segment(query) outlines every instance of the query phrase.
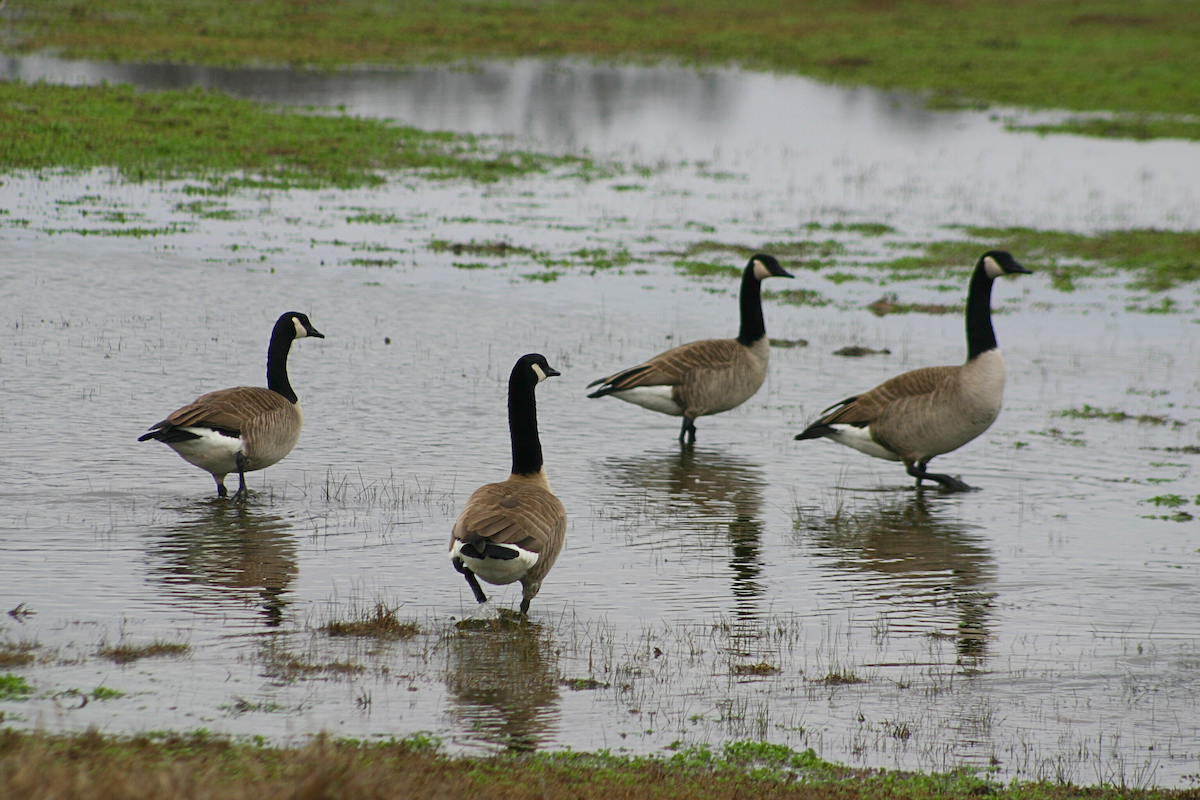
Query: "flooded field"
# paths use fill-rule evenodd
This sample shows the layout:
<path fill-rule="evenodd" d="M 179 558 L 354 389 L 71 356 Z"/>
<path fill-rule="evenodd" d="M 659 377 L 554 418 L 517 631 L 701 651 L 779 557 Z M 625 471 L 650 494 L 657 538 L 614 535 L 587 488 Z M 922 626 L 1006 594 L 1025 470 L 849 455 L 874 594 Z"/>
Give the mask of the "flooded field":
<path fill-rule="evenodd" d="M 127 184 L 110 173 L 5 176 L 0 191 L 0 586 L 0 673 L 24 679 L 0 685 L 0 723 L 28 728 L 119 732 L 204 729 L 283 741 L 321 731 L 362 738 L 432 732 L 453 752 L 574 748 L 657 754 L 674 745 L 752 738 L 781 742 L 851 765 L 935 769 L 966 765 L 1013 777 L 1191 787 L 1200 781 L 1200 489 L 1194 470 L 1200 443 L 1196 287 L 1149 293 L 1115 272 L 1056 285 L 1053 264 L 1015 252 L 1036 274 L 996 281 L 994 325 L 1009 368 L 1004 411 L 988 433 L 932 465 L 982 489 L 969 495 L 914 491 L 902 468 L 823 441 L 792 440 L 824 407 L 907 368 L 962 362 L 966 273 L 903 275 L 868 265 L 937 239 L 966 238 L 954 225 L 1020 225 L 1085 232 L 1116 227 L 1200 229 L 1200 144 L 1130 143 L 1006 133 L 1002 114 L 926 112 L 915 99 L 768 76 L 525 62 L 464 72 L 304 74 L 104 66 L 10 60 L 5 75 L 68 81 L 131 80 L 146 86 L 215 85 L 282 102 L 336 105 L 425 127 L 519 136 L 530 147 L 587 152 L 612 164 L 610 175 L 588 181 L 555 175 L 484 186 L 396 177 L 379 190 L 205 194 L 203 181 Z M 547 473 L 569 516 L 566 546 L 522 626 L 504 625 L 498 611 L 517 607 L 519 590 L 497 587 L 482 610 L 446 557 L 450 527 L 471 490 L 508 474 L 505 385 L 515 358 L 537 350 L 562 374 L 537 390 Z M 682 342 L 737 332 L 736 279 L 689 270 L 692 261 L 742 268 L 741 246 L 779 254 L 801 301 L 767 300 L 767 332 L 796 346 L 773 348 L 768 384 L 740 409 L 699 420 L 695 447 L 677 445 L 678 420 L 585 393 L 586 383 Z M 294 345 L 289 370 L 307 419 L 299 445 L 281 464 L 247 476 L 253 495 L 245 507 L 215 499 L 211 478 L 140 433 L 204 390 L 263 383 L 267 337 L 277 315 L 300 309 L 327 338 Z M 382 635 L 347 635 L 342 624 L 381 616 L 408 623 Z M 875 314 L 867 307 L 883 299 L 952 312 Z M 853 344 L 890 352 L 854 358 L 834 354 Z"/>

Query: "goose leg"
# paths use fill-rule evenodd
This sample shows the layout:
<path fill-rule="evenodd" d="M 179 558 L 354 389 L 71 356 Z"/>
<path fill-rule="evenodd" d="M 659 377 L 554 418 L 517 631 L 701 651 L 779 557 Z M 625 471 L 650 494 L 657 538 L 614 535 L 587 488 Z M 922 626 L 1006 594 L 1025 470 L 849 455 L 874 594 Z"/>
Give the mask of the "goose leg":
<path fill-rule="evenodd" d="M 475 575 L 464 565 L 462 561 L 456 558 L 452 562 L 455 569 L 464 575 L 474 595 L 477 602 L 481 604 L 487 602 L 487 598 L 481 588 Z"/>
<path fill-rule="evenodd" d="M 520 613 L 523 615 L 527 615 L 528 610 L 530 606 L 530 598 L 523 597 L 519 607 Z"/>
<path fill-rule="evenodd" d="M 934 481 L 950 491 L 958 492 L 973 491 L 972 487 L 959 480 L 948 475 L 931 473 L 926 472 L 927 461 L 918 463 L 906 462 L 906 470 L 909 475 L 916 478 L 916 486 L 920 487 L 923 479 L 928 479 Z"/>
<path fill-rule="evenodd" d="M 222 479 L 214 475 L 214 479 L 216 480 L 218 497 L 225 498 L 228 494 L 227 490 Z"/>
<path fill-rule="evenodd" d="M 247 459 L 245 455 L 239 452 L 236 458 L 236 462 L 239 476 L 239 488 L 233 498 L 244 503 L 248 498 L 248 492 L 245 481 L 244 472 Z"/>
<path fill-rule="evenodd" d="M 696 439 L 696 430 L 694 420 L 686 415 L 684 415 L 681 429 L 679 437 L 680 444 L 687 443 L 694 443 Z"/>

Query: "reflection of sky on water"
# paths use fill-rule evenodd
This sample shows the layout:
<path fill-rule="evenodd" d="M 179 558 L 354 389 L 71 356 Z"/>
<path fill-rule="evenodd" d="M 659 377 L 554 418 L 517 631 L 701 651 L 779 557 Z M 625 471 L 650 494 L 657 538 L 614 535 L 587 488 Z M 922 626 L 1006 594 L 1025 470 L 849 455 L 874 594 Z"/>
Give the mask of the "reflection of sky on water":
<path fill-rule="evenodd" d="M 994 112 L 927 110 L 915 95 L 833 86 L 797 77 L 721 70 L 698 71 L 661 67 L 604 66 L 578 62 L 523 61 L 485 64 L 476 69 L 441 68 L 297 73 L 279 69 L 227 69 L 178 65 L 114 65 L 27 56 L 0 61 L 0 77 L 73 83 L 126 82 L 152 89 L 202 86 L 284 104 L 344 107 L 352 114 L 385 117 L 423 128 L 519 136 L 548 147 L 614 155 L 650 165 L 682 161 L 708 161 L 710 171 L 730 173 L 748 197 L 747 213 L 784 213 L 800 225 L 822 215 L 868 216 L 903 226 L 930 228 L 949 223 L 1084 229 L 1131 227 L 1200 228 L 1200 144 L 1180 141 L 1141 142 L 1007 133 Z"/>

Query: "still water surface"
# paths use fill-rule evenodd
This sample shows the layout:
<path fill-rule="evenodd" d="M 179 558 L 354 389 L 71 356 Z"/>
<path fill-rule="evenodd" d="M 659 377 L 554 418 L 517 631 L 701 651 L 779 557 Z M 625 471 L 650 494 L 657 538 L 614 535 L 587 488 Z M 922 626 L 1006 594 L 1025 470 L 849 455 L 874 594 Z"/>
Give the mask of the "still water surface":
<path fill-rule="evenodd" d="M 584 183 L 554 175 L 487 187 L 396 179 L 380 190 L 238 194 L 198 210 L 182 184 L 130 185 L 102 170 L 74 176 L 7 176 L 0 188 L 0 533 L 0 605 L 34 611 L 2 618 L 0 641 L 35 654 L 35 664 L 8 668 L 34 685 L 31 699 L 0 701 L 4 724 L 52 729 L 206 729 L 282 740 L 323 730 L 364 737 L 433 731 L 453 750 L 589 748 L 661 753 L 670 744 L 765 738 L 858 766 L 995 768 L 1000 776 L 1193 786 L 1200 771 L 1200 527 L 1194 449 L 1200 442 L 1195 289 L 1174 289 L 1172 313 L 1144 313 L 1162 298 L 1136 294 L 1121 275 L 1091 279 L 1069 294 L 1052 288 L 1045 264 L 1017 253 L 1038 274 L 996 282 L 996 329 L 1010 368 L 1005 410 L 988 434 L 934 464 L 983 489 L 968 495 L 916 494 L 901 469 L 828 443 L 791 440 L 821 408 L 904 369 L 963 359 L 962 319 L 954 315 L 872 315 L 863 307 L 887 291 L 907 302 L 961 302 L 963 277 L 895 282 L 855 260 L 948 232 L 942 223 L 1199 228 L 1200 145 L 1174 142 L 1139 144 L 1011 134 L 984 114 L 926 112 L 913 99 L 771 76 L 524 62 L 467 72 L 305 74 L 72 64 L 30 58 L 8 62 L 7 74 L 67 81 L 130 80 L 148 87 L 211 84 L 286 103 L 337 104 L 423 126 L 517 135 L 544 148 L 579 149 L 659 170 Z M 767 303 L 768 332 L 810 345 L 773 351 L 770 381 L 743 408 L 701 421 L 695 448 L 676 445 L 677 420 L 585 394 L 586 382 L 680 342 L 737 331 L 735 282 L 676 274 L 673 254 L 702 239 L 757 247 L 812 238 L 845 246 L 836 270 L 801 270 L 781 288 L 813 288 L 833 302 L 821 307 Z M 464 616 L 487 616 L 445 558 L 449 527 L 470 490 L 507 474 L 504 386 L 515 358 L 540 350 L 563 375 L 538 387 L 547 470 L 570 515 L 567 546 L 536 600 L 526 631 L 458 631 Z M 308 425 L 292 456 L 249 480 L 255 496 L 244 508 L 213 499 L 211 478 L 138 434 L 201 391 L 261 382 L 269 326 L 286 309 L 305 310 L 328 339 L 298 342 L 289 365 Z M 423 629 L 405 641 L 332 638 L 318 628 L 369 610 L 381 601 Z M 468 256 L 429 247 L 431 241 L 508 242 L 569 261 L 556 277 L 526 256 Z M 187 643 L 188 653 L 121 664 L 99 655 L 106 644 Z M 1166 417 L 1167 425 L 1059 416 L 1084 406 Z M 591 267 L 581 250 L 628 251 L 634 263 L 610 270 Z M 889 222 L 896 231 L 874 238 L 835 222 Z M 849 343 L 891 350 L 855 360 L 832 354 Z M 516 607 L 517 590 L 494 589 L 492 606 Z M 174 231 L 146 236 L 114 235 L 136 226 Z"/>

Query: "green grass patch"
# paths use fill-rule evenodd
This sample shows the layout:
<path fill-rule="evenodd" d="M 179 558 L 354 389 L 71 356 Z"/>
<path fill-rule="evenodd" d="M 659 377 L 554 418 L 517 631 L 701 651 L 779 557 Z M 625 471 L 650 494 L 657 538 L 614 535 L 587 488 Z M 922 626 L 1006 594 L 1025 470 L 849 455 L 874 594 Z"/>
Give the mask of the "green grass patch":
<path fill-rule="evenodd" d="M 606 270 L 611 268 L 627 266 L 638 261 L 624 248 L 613 251 L 597 248 L 589 249 L 585 248 L 569 252 L 570 257 L 575 261 L 596 270 Z"/>
<path fill-rule="evenodd" d="M 533 273 L 524 273 L 520 276 L 528 281 L 535 282 L 549 283 L 557 281 L 560 276 L 564 273 L 554 270 L 548 270 L 543 272 Z"/>
<path fill-rule="evenodd" d="M 1148 229 L 1110 231 L 1090 236 L 1086 235 L 1021 228 L 987 228 L 969 227 L 964 230 L 972 237 L 986 239 L 1017 254 L 1018 258 L 1041 257 L 1071 258 L 1137 273 L 1129 288 L 1160 292 L 1181 283 L 1190 283 L 1200 280 L 1200 231 L 1178 232 Z"/>
<path fill-rule="evenodd" d="M 1176 508 L 1188 504 L 1189 500 L 1182 496 L 1175 494 L 1170 494 L 1166 495 L 1159 495 L 1144 501 L 1139 501 L 1142 503 L 1151 504 L 1157 507 Z"/>
<path fill-rule="evenodd" d="M 707 278 L 726 278 L 734 280 L 741 278 L 744 269 L 726 264 L 695 260 L 680 260 L 675 262 L 675 268 L 679 272 L 690 277 Z"/>
<path fill-rule="evenodd" d="M 9 673 L 0 676 L 0 701 L 5 700 L 23 700 L 28 698 L 34 691 L 33 687 L 21 676 Z"/>
<path fill-rule="evenodd" d="M 347 223 L 376 224 L 382 224 L 389 225 L 398 224 L 403 221 L 392 213 L 385 214 L 377 212 L 363 212 L 351 215 L 346 218 Z"/>
<path fill-rule="evenodd" d="M 1098 419 L 1114 422 L 1122 422 L 1130 420 L 1134 420 L 1140 424 L 1159 425 L 1173 424 L 1177 428 L 1184 423 L 1174 422 L 1165 416 L 1148 414 L 1134 415 L 1118 410 L 1105 410 L 1085 404 L 1080 409 L 1070 409 L 1054 412 L 1054 416 L 1072 419 L 1085 419 L 1089 420 Z"/>
<path fill-rule="evenodd" d="M 948 241 L 933 241 L 921 248 L 921 252 L 903 256 L 883 262 L 879 265 L 898 273 L 914 273 L 908 276 L 900 274 L 895 277 L 941 277 L 953 274 L 967 275 L 984 252 L 994 247 L 990 244 L 978 241 Z"/>
<path fill-rule="evenodd" d="M 1041 134 L 1068 134 L 1102 138 L 1145 140 L 1161 138 L 1173 138 L 1191 140 L 1200 139 L 1200 121 L 1183 117 L 1167 117 L 1143 115 L 1121 115 L 1102 118 L 1072 118 L 1060 123 L 1051 124 L 1024 125 L 1017 123 L 1007 125 L 1010 130 L 1035 132 Z"/>
<path fill-rule="evenodd" d="M 1200 280 L 1200 231 L 1179 232 L 1150 229 L 1118 230 L 1089 235 L 1021 228 L 995 228 L 966 226 L 962 229 L 970 239 L 929 242 L 918 252 L 876 264 L 892 271 L 895 278 L 967 275 L 982 254 L 989 249 L 1006 249 L 1037 272 L 1041 272 L 1040 260 L 1050 262 L 1051 286 L 1062 291 L 1074 291 L 1077 280 L 1110 271 L 1125 271 L 1134 274 L 1129 289 L 1157 292 Z M 1060 264 L 1059 259 L 1083 262 L 1078 264 Z M 1162 314 L 1164 310 L 1156 306 L 1150 310 Z"/>
<path fill-rule="evenodd" d="M 991 104 L 1134 114 L 1197 115 L 1200 104 L 1200 7 L 1171 0 L 1143 0 L 1134 6 L 1120 0 L 1080 0 L 1071 3 L 1016 0 L 864 2 L 810 0 L 801 5 L 770 0 L 703 0 L 666 6 L 622 0 L 579 0 L 488 2 L 421 0 L 383 4 L 370 0 L 260 0 L 256 2 L 168 0 L 47 0 L 23 6 L 9 25 L 19 51 L 54 49 L 69 58 L 220 64 L 268 63 L 330 67 L 347 64 L 404 64 L 538 56 L 576 56 L 741 65 L 748 68 L 794 72 L 841 83 L 926 91 L 933 106 L 978 108 Z"/>
<path fill-rule="evenodd" d="M 350 188 L 383 184 L 385 171 L 415 171 L 429 179 L 462 179 L 487 182 L 544 171 L 566 164 L 585 165 L 585 161 L 571 157 L 552 157 L 503 149 L 493 140 L 473 136 L 431 132 L 345 115 L 324 115 L 266 105 L 205 90 L 140 93 L 127 86 L 72 87 L 0 81 L 0 170 L 117 168 L 126 179 L 137 181 L 197 177 L 206 178 L 218 193 L 236 188 Z"/>
<path fill-rule="evenodd" d="M 822 307 L 829 305 L 832 301 L 818 291 L 810 289 L 791 289 L 779 290 L 763 289 L 762 294 L 763 300 L 798 306 Z"/>

